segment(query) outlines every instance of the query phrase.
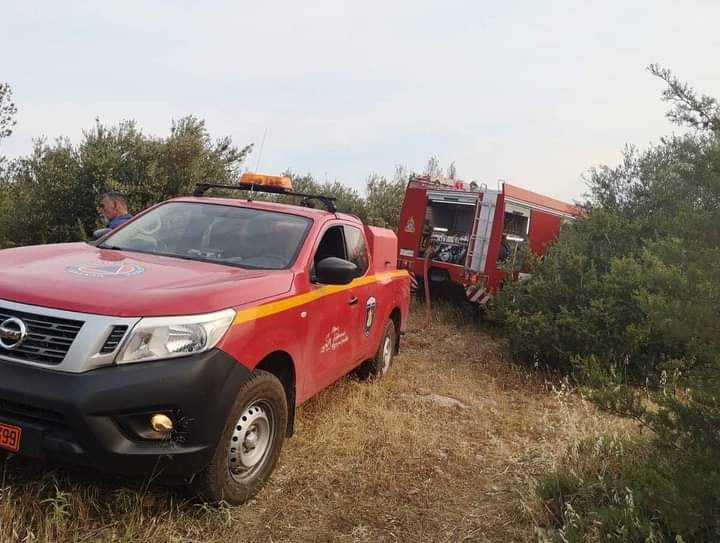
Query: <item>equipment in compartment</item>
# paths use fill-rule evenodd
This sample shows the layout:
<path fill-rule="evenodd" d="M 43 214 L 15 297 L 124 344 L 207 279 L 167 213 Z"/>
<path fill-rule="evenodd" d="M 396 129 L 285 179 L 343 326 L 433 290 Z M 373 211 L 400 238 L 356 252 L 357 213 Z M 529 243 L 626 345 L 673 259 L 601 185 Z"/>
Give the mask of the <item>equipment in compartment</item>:
<path fill-rule="evenodd" d="M 425 212 L 425 217 L 421 242 L 421 250 L 423 254 L 427 247 L 428 241 L 432 240 L 433 251 L 430 259 L 450 264 L 464 265 L 467 253 L 473 214 L 473 207 L 469 205 L 433 200 L 429 199 Z"/>
<path fill-rule="evenodd" d="M 467 252 L 468 242 L 469 237 L 467 234 L 463 235 L 449 235 L 442 232 L 433 232 L 431 238 L 435 249 L 432 255 L 432 259 L 447 263 L 460 265 L 464 264 Z"/>

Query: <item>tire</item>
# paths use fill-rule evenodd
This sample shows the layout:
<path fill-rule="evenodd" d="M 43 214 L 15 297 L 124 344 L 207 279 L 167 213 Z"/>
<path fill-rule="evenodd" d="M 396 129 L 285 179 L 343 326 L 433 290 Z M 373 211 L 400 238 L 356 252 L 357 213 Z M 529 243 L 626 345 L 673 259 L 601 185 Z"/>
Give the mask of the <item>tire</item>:
<path fill-rule="evenodd" d="M 356 371 L 356 375 L 361 379 L 377 379 L 383 377 L 389 370 L 392 364 L 394 358 L 397 334 L 394 322 L 390 318 L 385 325 L 378 348 L 373 358 L 363 363 Z"/>
<path fill-rule="evenodd" d="M 242 504 L 257 494 L 271 474 L 278 460 L 287 428 L 288 408 L 285 391 L 279 380 L 269 372 L 257 369 L 240 388 L 235 403 L 231 409 L 210 464 L 194 478 L 191 487 L 201 499 L 213 503 L 224 501 L 232 505 Z"/>

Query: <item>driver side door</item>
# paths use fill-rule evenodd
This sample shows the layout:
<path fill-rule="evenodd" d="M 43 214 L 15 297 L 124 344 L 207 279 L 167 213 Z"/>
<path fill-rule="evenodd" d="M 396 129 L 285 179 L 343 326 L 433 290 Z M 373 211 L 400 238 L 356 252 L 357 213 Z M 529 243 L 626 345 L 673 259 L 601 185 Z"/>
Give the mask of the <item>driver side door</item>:
<path fill-rule="evenodd" d="M 333 224 L 325 230 L 313 256 L 313 264 L 310 276 L 313 291 L 317 298 L 308 305 L 308 332 L 310 341 L 306 342 L 306 360 L 309 360 L 310 374 L 313 391 L 317 392 L 347 373 L 354 363 L 357 349 L 357 336 L 353 325 L 356 321 L 356 314 L 360 309 L 356 289 L 353 285 L 331 286 L 319 284 L 314 276 L 315 265 L 321 260 L 328 257 L 347 259 L 347 252 L 343 226 L 339 224 Z"/>

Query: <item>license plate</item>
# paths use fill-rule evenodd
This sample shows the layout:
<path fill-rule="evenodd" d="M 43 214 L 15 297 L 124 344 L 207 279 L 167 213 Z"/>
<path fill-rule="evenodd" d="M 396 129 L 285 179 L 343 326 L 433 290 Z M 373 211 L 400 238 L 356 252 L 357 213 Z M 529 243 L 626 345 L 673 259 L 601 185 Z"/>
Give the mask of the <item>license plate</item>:
<path fill-rule="evenodd" d="M 0 423 L 0 449 L 5 449 L 16 453 L 20 447 L 20 442 L 22 429 L 16 426 L 3 423 Z"/>

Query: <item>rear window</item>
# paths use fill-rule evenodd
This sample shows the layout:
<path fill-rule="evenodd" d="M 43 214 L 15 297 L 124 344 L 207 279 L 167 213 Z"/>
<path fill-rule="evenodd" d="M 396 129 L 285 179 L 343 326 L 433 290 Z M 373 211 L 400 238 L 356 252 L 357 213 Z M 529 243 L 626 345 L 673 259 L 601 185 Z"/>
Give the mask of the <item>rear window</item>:
<path fill-rule="evenodd" d="M 283 269 L 292 265 L 311 225 L 311 219 L 284 213 L 224 205 L 183 202 L 171 202 L 157 207 L 109 236 L 99 247 L 126 250 L 236 266 L 246 268 L 269 269 Z"/>

